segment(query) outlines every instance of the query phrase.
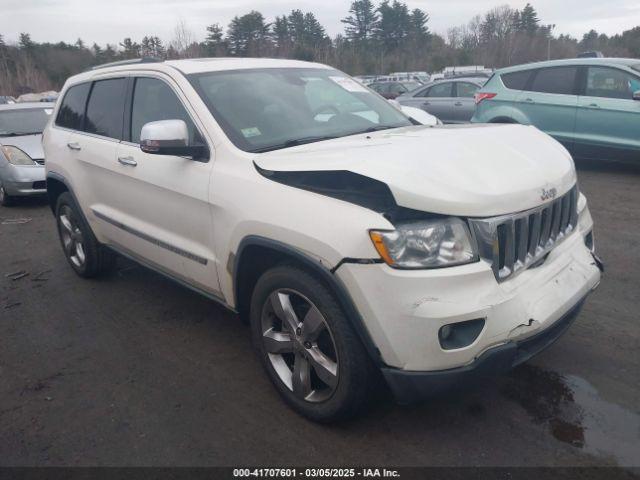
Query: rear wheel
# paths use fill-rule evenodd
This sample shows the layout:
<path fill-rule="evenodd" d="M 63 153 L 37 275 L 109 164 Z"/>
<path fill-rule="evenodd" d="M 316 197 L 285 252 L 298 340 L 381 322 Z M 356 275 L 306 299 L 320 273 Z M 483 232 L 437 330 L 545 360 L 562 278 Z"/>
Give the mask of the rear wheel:
<path fill-rule="evenodd" d="M 331 292 L 323 283 L 304 270 L 293 266 L 284 265 L 268 270 L 258 281 L 253 293 L 251 305 L 251 318 L 253 337 L 261 360 L 272 381 L 287 403 L 304 416 L 316 421 L 325 422 L 338 420 L 354 415 L 365 404 L 373 379 L 373 370 L 369 359 L 360 341 Z"/>
<path fill-rule="evenodd" d="M 77 274 L 86 278 L 94 277 L 112 268 L 116 260 L 115 254 L 108 250 L 97 241 L 89 226 L 85 221 L 71 195 L 66 191 L 58 197 L 56 209 L 56 217 L 59 234 L 64 253 L 69 263 Z"/>

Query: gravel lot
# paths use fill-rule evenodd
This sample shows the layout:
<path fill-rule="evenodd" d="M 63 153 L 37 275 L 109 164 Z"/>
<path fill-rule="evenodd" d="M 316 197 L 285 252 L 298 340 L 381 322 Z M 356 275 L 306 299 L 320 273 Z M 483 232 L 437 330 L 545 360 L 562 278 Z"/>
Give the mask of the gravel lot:
<path fill-rule="evenodd" d="M 596 225 L 596 248 L 608 267 L 600 288 L 591 296 L 576 323 L 559 342 L 526 365 L 477 389 L 409 408 L 398 407 L 384 394 L 362 418 L 340 426 L 319 426 L 302 419 L 286 407 L 268 381 L 252 351 L 249 330 L 233 314 L 150 271 L 123 260 L 113 276 L 88 282 L 77 277 L 64 260 L 49 207 L 41 201 L 24 201 L 16 207 L 0 209 L 0 465 L 173 465 L 196 466 L 223 465 L 558 465 L 640 465 L 640 368 L 638 312 L 640 308 L 640 171 L 588 167 L 579 170 L 580 186 L 588 197 Z M 18 279 L 5 276 L 22 271 L 29 274 Z"/>

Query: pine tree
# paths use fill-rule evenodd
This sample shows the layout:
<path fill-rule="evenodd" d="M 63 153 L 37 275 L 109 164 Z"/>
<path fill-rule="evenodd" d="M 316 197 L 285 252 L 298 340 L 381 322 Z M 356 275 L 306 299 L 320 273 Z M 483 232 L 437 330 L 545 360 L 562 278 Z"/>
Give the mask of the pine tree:
<path fill-rule="evenodd" d="M 390 50 L 400 47 L 408 36 L 411 29 L 411 20 L 407 5 L 397 0 L 393 0 L 392 4 L 388 0 L 384 0 L 380 5 L 378 9 L 379 17 L 374 31 L 376 39 L 383 45 L 385 49 Z"/>
<path fill-rule="evenodd" d="M 260 56 L 263 51 L 267 49 L 270 38 L 270 24 L 267 24 L 262 14 L 256 11 L 253 11 L 240 17 L 237 16 L 233 18 L 229 26 L 227 38 L 232 55 L 241 56 L 255 55 Z"/>
<path fill-rule="evenodd" d="M 223 55 L 225 51 L 224 32 L 222 27 L 217 23 L 205 27 L 208 33 L 204 43 L 205 47 L 206 53 L 211 56 L 218 56 Z"/>
<path fill-rule="evenodd" d="M 35 45 L 33 41 L 31 39 L 30 34 L 26 33 L 20 33 L 19 38 L 19 46 L 20 48 L 28 51 L 33 49 Z"/>
<path fill-rule="evenodd" d="M 290 30 L 288 18 L 285 14 L 281 16 L 276 16 L 273 26 L 273 37 L 276 43 L 276 46 L 280 54 L 286 56 L 289 52 L 292 42 L 293 42 Z"/>
<path fill-rule="evenodd" d="M 351 40 L 362 41 L 369 40 L 373 35 L 378 19 L 378 14 L 371 0 L 356 0 L 351 5 L 349 12 L 350 15 L 340 20 L 345 26 L 345 33 L 347 38 Z"/>
<path fill-rule="evenodd" d="M 539 27 L 540 22 L 535 9 L 531 4 L 527 3 L 525 7 L 522 10 L 519 15 L 519 23 L 516 27 L 520 32 L 524 32 L 530 35 L 532 35 L 536 33 Z"/>
<path fill-rule="evenodd" d="M 131 40 L 131 38 L 127 37 L 119 45 L 123 48 L 122 57 L 128 59 L 136 58 L 140 57 L 140 52 L 141 48 L 139 44 Z"/>

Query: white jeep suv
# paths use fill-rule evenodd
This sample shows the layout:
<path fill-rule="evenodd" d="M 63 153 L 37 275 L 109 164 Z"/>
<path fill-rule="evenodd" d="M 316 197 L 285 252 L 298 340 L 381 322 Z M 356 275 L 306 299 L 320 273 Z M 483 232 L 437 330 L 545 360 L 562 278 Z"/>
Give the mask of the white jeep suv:
<path fill-rule="evenodd" d="M 293 408 L 315 421 L 330 421 L 353 414 L 365 403 L 380 374 L 400 402 L 409 402 L 520 364 L 553 342 L 570 324 L 588 293 L 600 283 L 600 264 L 593 252 L 592 220 L 584 197 L 578 190 L 572 158 L 560 144 L 533 127 L 514 125 L 420 126 L 376 94 L 336 69 L 318 64 L 287 60 L 218 58 L 108 65 L 69 78 L 44 136 L 48 193 L 64 251 L 72 268 L 83 277 L 96 276 L 112 265 L 116 251 L 221 303 L 250 322 L 255 347 L 275 387 Z"/>

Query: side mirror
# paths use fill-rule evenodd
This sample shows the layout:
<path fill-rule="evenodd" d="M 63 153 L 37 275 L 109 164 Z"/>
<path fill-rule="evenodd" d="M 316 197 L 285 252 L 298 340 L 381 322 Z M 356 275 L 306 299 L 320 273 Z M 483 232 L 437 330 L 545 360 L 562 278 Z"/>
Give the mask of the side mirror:
<path fill-rule="evenodd" d="M 632 96 L 633 100 L 640 101 L 640 89 L 639 91 L 635 91 Z"/>
<path fill-rule="evenodd" d="M 140 139 L 140 149 L 144 152 L 149 154 L 179 156 L 187 156 L 197 159 L 207 158 L 208 154 L 208 150 L 206 146 L 189 146 L 189 133 L 186 123 L 182 120 L 174 119 L 176 120 L 164 120 L 151 122 L 147 123 L 142 127 Z"/>

